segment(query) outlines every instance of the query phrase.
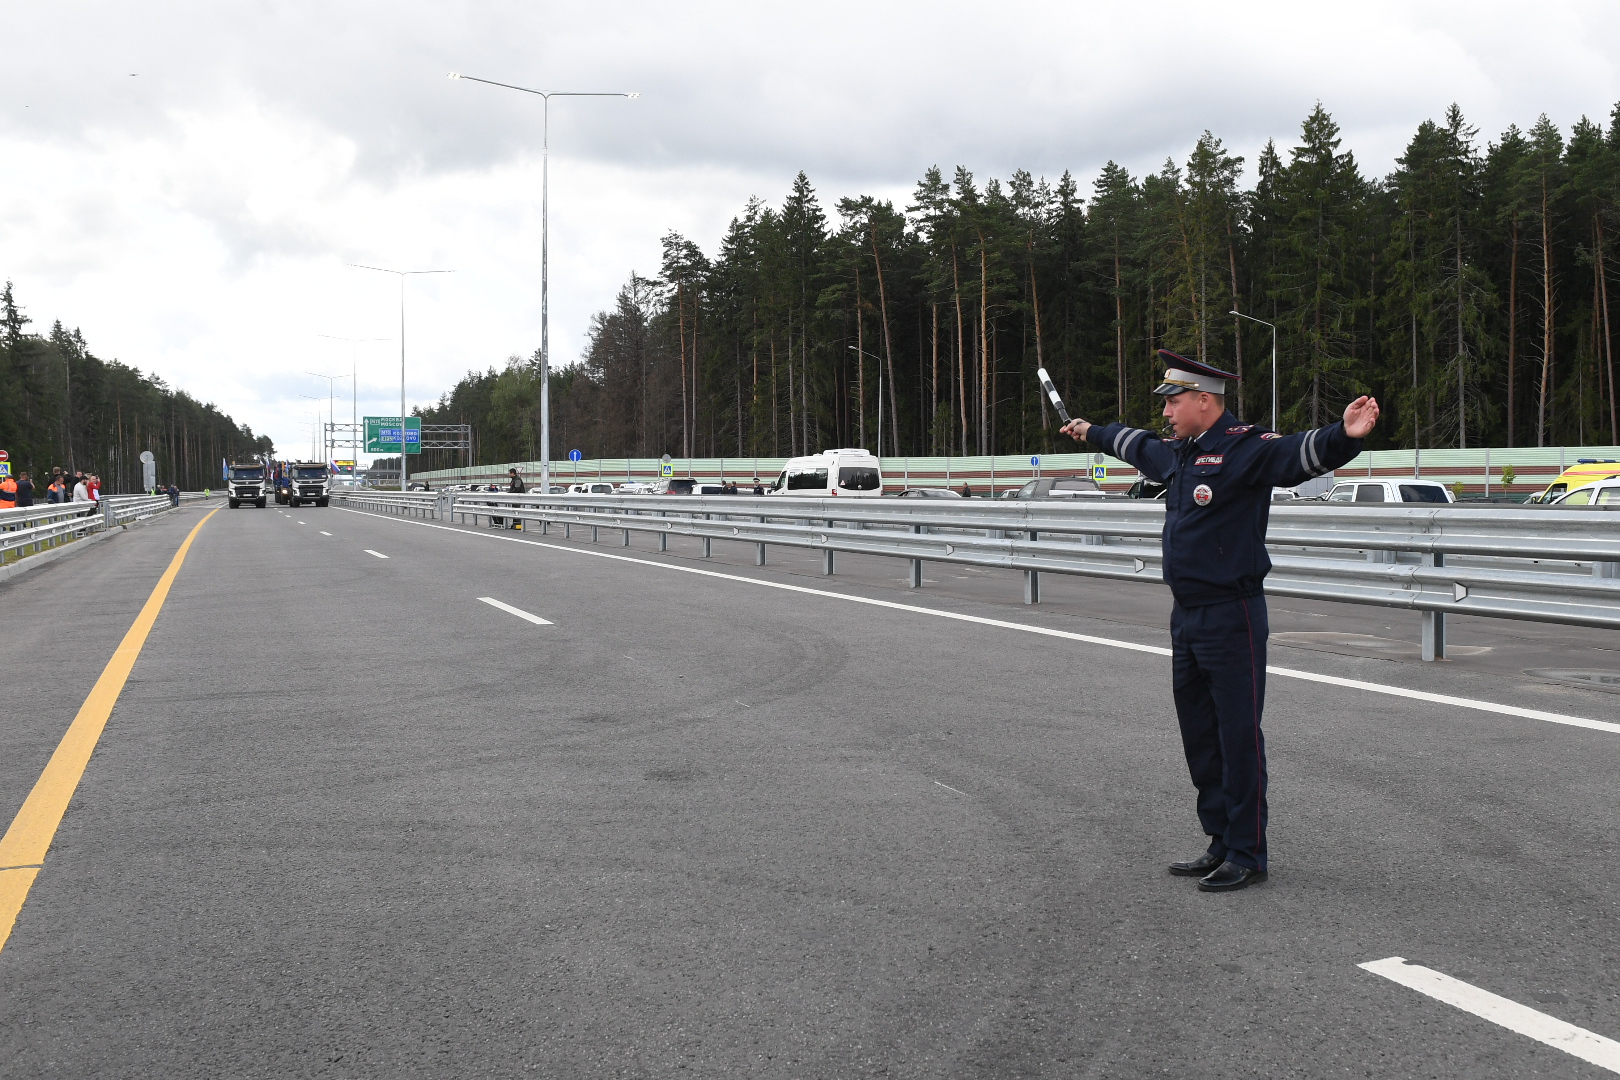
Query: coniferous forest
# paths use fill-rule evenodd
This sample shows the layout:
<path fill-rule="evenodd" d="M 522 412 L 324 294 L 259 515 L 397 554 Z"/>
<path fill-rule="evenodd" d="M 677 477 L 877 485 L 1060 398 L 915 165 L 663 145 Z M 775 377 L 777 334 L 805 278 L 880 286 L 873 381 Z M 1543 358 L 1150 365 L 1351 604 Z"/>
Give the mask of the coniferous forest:
<path fill-rule="evenodd" d="M 553 456 L 578 448 L 588 457 L 779 455 L 876 442 L 881 393 L 883 454 L 933 455 L 1035 452 L 1050 447 L 1054 419 L 1032 373 L 1046 366 L 1075 415 L 1155 426 L 1156 349 L 1165 347 L 1240 372 L 1243 392 L 1228 403 L 1243 419 L 1269 421 L 1271 331 L 1228 314 L 1233 309 L 1277 325 L 1281 428 L 1328 423 L 1358 393 L 1376 394 L 1385 415 L 1368 448 L 1615 444 L 1618 440 L 1609 286 L 1620 189 L 1620 106 L 1604 124 L 1583 118 L 1566 133 L 1545 117 L 1486 141 L 1456 108 L 1418 128 L 1390 176 L 1365 175 L 1328 112 L 1318 104 L 1286 151 L 1268 143 L 1254 163 L 1232 155 L 1207 131 L 1184 158 L 1138 178 L 1110 161 L 1087 192 L 1066 172 L 1053 183 L 1020 170 L 1004 181 L 929 168 L 904 208 L 863 196 L 824 207 L 802 173 L 780 206 L 750 200 L 709 256 L 687 237 L 667 235 L 658 278 L 632 277 L 593 323 L 585 356 L 552 372 Z M 470 374 L 423 416 L 475 424 L 479 464 L 538 457 L 538 380 L 534 357 L 512 358 L 504 369 Z"/>
<path fill-rule="evenodd" d="M 13 475 L 26 470 L 37 478 L 56 467 L 100 475 L 106 494 L 139 492 L 143 476 L 139 453 L 149 450 L 155 455 L 158 480 L 190 491 L 218 485 L 222 457 L 245 457 L 272 452 L 271 440 L 237 424 L 217 409 L 117 361 L 104 361 L 91 353 L 82 334 L 55 322 L 46 336 L 27 332 L 30 323 L 8 280 L 0 297 L 0 383 L 5 398 L 0 408 L 0 448 L 9 449 Z"/>

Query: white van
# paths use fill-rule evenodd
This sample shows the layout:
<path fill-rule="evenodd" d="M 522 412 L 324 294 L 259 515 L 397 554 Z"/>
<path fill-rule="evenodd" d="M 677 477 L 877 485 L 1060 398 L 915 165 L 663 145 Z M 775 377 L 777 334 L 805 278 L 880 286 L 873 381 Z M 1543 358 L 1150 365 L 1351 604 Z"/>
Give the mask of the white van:
<path fill-rule="evenodd" d="M 1453 491 L 1440 482 L 1413 478 L 1400 478 L 1391 480 L 1363 480 L 1337 482 L 1324 500 L 1331 503 L 1384 503 L 1388 502 L 1423 503 L 1451 503 L 1456 501 Z"/>
<path fill-rule="evenodd" d="M 879 497 L 884 489 L 879 459 L 864 449 L 833 449 L 816 455 L 790 459 L 769 490 L 770 495 L 812 498 L 834 496 Z"/>

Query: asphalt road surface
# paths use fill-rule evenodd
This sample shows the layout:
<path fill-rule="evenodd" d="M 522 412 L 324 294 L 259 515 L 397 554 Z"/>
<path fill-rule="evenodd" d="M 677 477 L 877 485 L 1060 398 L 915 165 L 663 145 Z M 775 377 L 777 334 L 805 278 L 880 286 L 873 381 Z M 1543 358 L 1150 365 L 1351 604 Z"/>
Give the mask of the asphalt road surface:
<path fill-rule="evenodd" d="M 1077 638 L 1163 648 L 1168 600 L 1159 588 L 1052 579 L 1038 608 L 1022 606 L 1017 578 L 930 565 L 923 591 L 901 589 L 902 564 L 840 556 L 838 576 L 786 551 L 756 569 L 750 547 L 671 550 L 486 529 L 440 527 L 329 508 L 221 510 L 200 530 L 0 956 L 0 1077 L 1146 1077 L 1603 1077 L 1614 1072 L 1357 966 L 1395 955 L 1608 1039 L 1620 1039 L 1620 733 L 1277 675 L 1270 679 L 1271 879 L 1238 895 L 1206 895 L 1164 867 L 1203 849 L 1175 725 L 1165 655 Z M 0 813 L 8 823 L 178 546 L 207 510 L 189 507 L 0 588 L 0 654 L 9 673 L 0 718 Z M 1454 619 L 1452 641 L 1475 649 L 1443 665 L 1415 662 L 1416 616 L 1272 599 L 1274 633 L 1312 635 L 1272 648 L 1273 666 L 1616 723 L 1620 695 L 1523 674 L 1524 668 L 1620 669 L 1616 634 Z"/>

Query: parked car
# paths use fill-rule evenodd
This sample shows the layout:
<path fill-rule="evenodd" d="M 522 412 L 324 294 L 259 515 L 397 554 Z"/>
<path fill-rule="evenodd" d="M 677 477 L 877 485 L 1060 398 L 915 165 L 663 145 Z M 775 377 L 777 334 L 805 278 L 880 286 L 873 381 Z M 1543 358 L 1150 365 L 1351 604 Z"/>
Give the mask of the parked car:
<path fill-rule="evenodd" d="M 906 488 L 894 493 L 892 497 L 911 498 L 944 499 L 961 499 L 962 495 L 958 491 L 943 487 L 918 487 L 914 488 Z"/>
<path fill-rule="evenodd" d="M 1620 508 L 1620 480 L 1607 480 L 1569 490 L 1556 497 L 1550 504 L 1551 507 L 1565 508 L 1608 506 Z"/>
<path fill-rule="evenodd" d="M 615 495 L 614 484 L 606 482 L 573 483 L 568 489 L 567 493 L 579 495 Z"/>
<path fill-rule="evenodd" d="M 1168 487 L 1143 477 L 1133 483 L 1127 494 L 1129 498 L 1136 499 L 1163 501 L 1166 497 Z"/>
<path fill-rule="evenodd" d="M 1013 497 L 1019 499 L 1060 499 L 1106 498 L 1105 494 L 1097 481 L 1088 476 L 1041 477 L 1019 487 Z"/>
<path fill-rule="evenodd" d="M 1451 503 L 1456 501 L 1452 491 L 1438 481 L 1415 478 L 1341 480 L 1328 492 L 1324 501 L 1335 503 L 1390 503 L 1394 502 L 1417 503 Z"/>

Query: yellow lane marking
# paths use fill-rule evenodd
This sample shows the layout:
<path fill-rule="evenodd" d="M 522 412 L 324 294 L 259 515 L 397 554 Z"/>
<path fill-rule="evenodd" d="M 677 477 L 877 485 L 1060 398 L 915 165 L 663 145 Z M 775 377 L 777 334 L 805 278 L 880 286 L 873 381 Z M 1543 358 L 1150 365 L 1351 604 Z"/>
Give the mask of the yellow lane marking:
<path fill-rule="evenodd" d="M 27 894 L 42 867 L 53 838 L 121 692 L 196 535 L 211 516 L 220 511 L 216 507 L 191 530 L 101 674 L 0 843 L 0 901 L 0 950 L 5 946 Z"/>

